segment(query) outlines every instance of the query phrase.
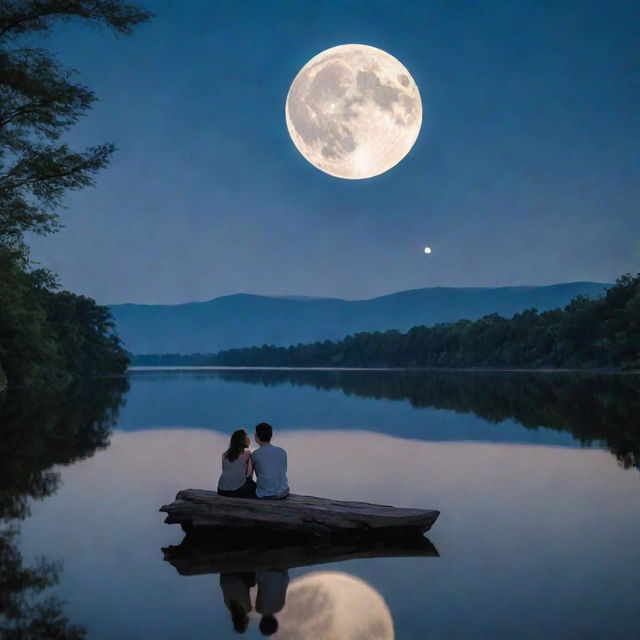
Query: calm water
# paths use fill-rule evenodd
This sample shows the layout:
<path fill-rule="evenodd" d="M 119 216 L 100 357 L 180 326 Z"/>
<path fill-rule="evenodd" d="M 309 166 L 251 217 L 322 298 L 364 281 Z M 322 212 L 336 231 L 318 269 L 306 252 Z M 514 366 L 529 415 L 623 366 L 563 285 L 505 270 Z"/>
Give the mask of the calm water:
<path fill-rule="evenodd" d="M 294 492 L 442 510 L 440 518 L 428 536 L 440 557 L 392 557 L 344 560 L 315 566 L 286 568 L 221 578 L 228 595 L 257 581 L 265 597 L 277 600 L 288 583 L 285 608 L 278 614 L 280 640 L 514 638 L 640 638 L 640 377 L 633 375 L 446 373 L 361 371 L 140 371 L 125 379 L 94 381 L 56 393 L 10 392 L 0 410 L 0 514 L 4 522 L 0 543 L 0 629 L 23 628 L 47 618 L 62 637 L 115 638 L 260 638 L 259 617 L 254 613 L 243 637 L 234 633 L 217 573 L 183 576 L 164 558 L 163 548 L 181 543 L 180 528 L 164 525 L 157 507 L 171 501 L 180 487 L 216 488 L 219 458 L 232 429 L 268 420 L 276 429 L 275 441 L 289 450 L 291 487 Z M 201 569 L 213 557 L 233 559 L 234 548 L 189 550 L 189 562 Z M 292 548 L 291 558 L 305 551 Z M 256 586 L 248 592 L 255 603 Z"/>

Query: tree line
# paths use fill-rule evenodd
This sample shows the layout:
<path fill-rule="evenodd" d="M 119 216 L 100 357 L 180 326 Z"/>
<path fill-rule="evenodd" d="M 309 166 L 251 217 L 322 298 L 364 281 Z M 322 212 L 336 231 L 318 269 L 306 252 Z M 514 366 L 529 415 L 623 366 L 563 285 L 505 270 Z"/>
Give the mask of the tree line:
<path fill-rule="evenodd" d="M 62 65 L 52 53 L 34 45 L 35 38 L 46 35 L 58 24 L 77 18 L 93 25 L 105 26 L 115 33 L 129 34 L 134 27 L 150 18 L 149 12 L 119 0 L 0 0 L 0 389 L 7 383 L 22 384 L 68 377 L 72 375 L 116 373 L 126 370 L 128 356 L 116 336 L 109 310 L 96 304 L 92 299 L 62 290 L 54 273 L 34 268 L 30 260 L 26 233 L 48 234 L 60 229 L 59 211 L 66 193 L 94 184 L 94 175 L 107 165 L 115 147 L 107 143 L 80 150 L 71 149 L 61 138 L 96 101 L 95 93 L 73 80 L 74 71 Z"/>
<path fill-rule="evenodd" d="M 576 296 L 565 308 L 539 312 L 535 309 L 529 309 L 508 318 L 493 313 L 475 321 L 462 319 L 457 322 L 415 327 L 404 333 L 396 330 L 357 333 L 338 341 L 327 341 L 281 347 L 271 345 L 227 350 L 212 354 L 159 354 L 134 356 L 134 365 L 190 365 L 304 367 L 496 368 L 602 368 L 629 369 L 640 368 L 640 274 L 621 277 L 599 297 Z"/>

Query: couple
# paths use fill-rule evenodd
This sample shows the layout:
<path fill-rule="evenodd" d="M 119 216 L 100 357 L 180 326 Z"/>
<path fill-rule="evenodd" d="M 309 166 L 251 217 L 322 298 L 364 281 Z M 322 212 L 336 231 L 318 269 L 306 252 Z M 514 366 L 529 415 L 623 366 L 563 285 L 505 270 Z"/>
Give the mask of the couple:
<path fill-rule="evenodd" d="M 289 494 L 287 475 L 287 454 L 285 450 L 271 444 L 273 429 L 269 424 L 262 422 L 255 427 L 255 441 L 260 447 L 252 452 L 247 450 L 250 444 L 249 437 L 244 429 L 239 429 L 232 434 L 229 447 L 222 455 L 222 472 L 218 482 L 217 493 L 222 496 L 244 498 L 253 498 L 277 500 L 286 498 Z M 252 480 L 255 472 L 256 481 Z"/>
<path fill-rule="evenodd" d="M 243 633 L 247 630 L 249 623 L 249 614 L 253 609 L 251 601 L 250 588 L 257 585 L 257 592 L 255 602 L 255 611 L 262 616 L 259 625 L 260 632 L 266 636 L 272 635 L 278 631 L 278 623 L 275 614 L 281 611 L 285 605 L 287 588 L 289 583 L 289 574 L 287 569 L 264 569 L 253 572 L 235 573 L 220 573 L 220 584 L 225 604 L 230 612 L 234 630 L 238 633 Z"/>

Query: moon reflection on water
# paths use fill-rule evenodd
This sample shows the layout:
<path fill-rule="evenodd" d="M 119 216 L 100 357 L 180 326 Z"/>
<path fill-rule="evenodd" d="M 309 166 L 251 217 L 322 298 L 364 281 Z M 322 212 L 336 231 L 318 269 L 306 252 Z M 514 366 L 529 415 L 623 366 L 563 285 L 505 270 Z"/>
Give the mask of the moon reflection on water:
<path fill-rule="evenodd" d="M 278 616 L 279 628 L 277 636 L 279 640 L 394 640 L 393 621 L 388 607 L 382 596 L 370 585 L 361 579 L 343 572 L 329 571 L 321 571 L 307 574 L 295 580 L 290 584 L 287 594 L 285 607 Z"/>

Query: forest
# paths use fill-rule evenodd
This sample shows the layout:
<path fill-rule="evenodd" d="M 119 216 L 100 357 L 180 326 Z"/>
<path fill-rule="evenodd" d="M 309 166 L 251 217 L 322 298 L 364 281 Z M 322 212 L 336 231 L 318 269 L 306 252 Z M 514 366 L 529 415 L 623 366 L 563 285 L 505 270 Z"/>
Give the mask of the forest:
<path fill-rule="evenodd" d="M 101 3 L 88 0 L 5 0 L 0 3 L 0 387 L 65 380 L 73 376 L 124 372 L 128 363 L 128 356 L 116 335 L 109 310 L 87 297 L 62 290 L 56 274 L 32 264 L 28 243 L 29 235 L 53 233 L 61 227 L 59 210 L 64 207 L 66 193 L 93 185 L 95 174 L 108 165 L 115 148 L 110 142 L 79 150 L 72 149 L 61 138 L 90 108 L 97 98 L 86 86 L 74 81 L 75 71 L 61 64 L 55 53 L 36 45 L 60 24 L 77 19 L 96 27 L 105 27 L 116 34 L 130 34 L 134 27 L 150 18 L 149 12 L 119 0 Z"/>
<path fill-rule="evenodd" d="M 0 389 L 7 381 L 13 384 L 22 384 L 68 380 L 72 376 L 113 374 L 125 371 L 129 360 L 114 331 L 113 323 L 108 309 L 95 303 L 91 298 L 59 289 L 53 274 L 41 269 L 29 269 L 24 255 L 5 247 L 0 249 L 0 363 Z"/>
<path fill-rule="evenodd" d="M 268 346 L 232 349 L 212 354 L 163 354 L 134 356 L 134 365 L 205 365 L 228 366 L 456 368 L 523 368 L 532 369 L 551 368 L 622 369 L 627 370 L 640 368 L 640 275 L 622 275 L 602 296 L 593 298 L 582 296 L 575 297 L 565 308 L 541 312 L 530 308 L 508 319 L 493 313 L 473 322 L 465 319 L 433 326 L 417 326 L 404 333 L 394 330 L 383 332 L 361 332 L 336 342 L 327 341 L 284 347 Z"/>

